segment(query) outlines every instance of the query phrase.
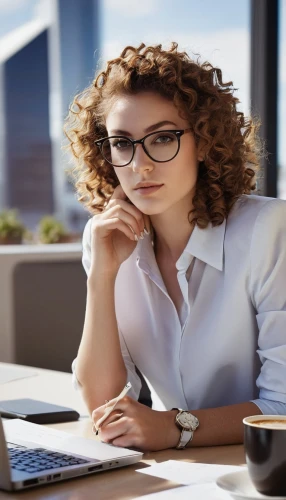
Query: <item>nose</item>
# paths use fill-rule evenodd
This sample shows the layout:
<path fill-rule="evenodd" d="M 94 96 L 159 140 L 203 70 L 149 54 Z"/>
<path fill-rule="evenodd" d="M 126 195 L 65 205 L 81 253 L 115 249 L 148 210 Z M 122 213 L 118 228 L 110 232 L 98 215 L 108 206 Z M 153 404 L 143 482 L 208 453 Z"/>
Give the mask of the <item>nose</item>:
<path fill-rule="evenodd" d="M 135 151 L 133 159 L 131 163 L 131 166 L 134 172 L 142 170 L 152 170 L 154 167 L 153 163 L 151 159 L 145 152 L 143 148 L 142 144 L 136 144 L 135 147 Z"/>

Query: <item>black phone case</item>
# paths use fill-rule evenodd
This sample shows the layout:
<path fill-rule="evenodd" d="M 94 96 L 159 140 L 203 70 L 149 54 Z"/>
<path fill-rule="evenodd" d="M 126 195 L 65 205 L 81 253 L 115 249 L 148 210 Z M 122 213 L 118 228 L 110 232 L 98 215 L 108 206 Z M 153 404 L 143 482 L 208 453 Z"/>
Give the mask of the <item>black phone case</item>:
<path fill-rule="evenodd" d="M 0 401 L 0 413 L 1 417 L 10 418 L 19 418 L 33 423 L 44 424 L 66 422 L 78 420 L 80 416 L 78 412 L 70 408 L 49 403 L 43 401 L 26 398 L 27 399 L 20 399 Z"/>

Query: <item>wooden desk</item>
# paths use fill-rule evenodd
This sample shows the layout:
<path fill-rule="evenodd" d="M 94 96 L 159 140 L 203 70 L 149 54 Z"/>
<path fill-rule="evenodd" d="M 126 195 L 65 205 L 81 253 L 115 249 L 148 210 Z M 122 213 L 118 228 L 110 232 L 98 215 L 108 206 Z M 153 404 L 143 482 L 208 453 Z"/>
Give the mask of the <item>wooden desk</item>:
<path fill-rule="evenodd" d="M 168 450 L 144 454 L 142 461 L 136 464 L 109 471 L 56 483 L 17 493 L 7 493 L 0 490 L 0 500 L 33 500 L 37 499 L 48 500 L 102 500 L 129 500 L 148 493 L 157 492 L 179 486 L 176 483 L 150 476 L 145 476 L 134 471 L 139 468 L 156 463 L 172 459 L 177 460 L 215 464 L 241 465 L 245 463 L 243 447 L 242 445 L 205 448 L 196 448 L 184 450 Z M 26 367 L 27 372 L 37 372 L 36 376 L 14 381 L 0 385 L 0 399 L 32 398 L 72 407 L 81 414 L 80 420 L 76 422 L 49 425 L 51 427 L 69 432 L 73 434 L 88 438 L 96 439 L 91 430 L 91 421 L 85 406 L 78 392 L 74 391 L 71 382 L 71 374 L 35 368 Z M 0 369 L 4 363 L 0 363 Z"/>

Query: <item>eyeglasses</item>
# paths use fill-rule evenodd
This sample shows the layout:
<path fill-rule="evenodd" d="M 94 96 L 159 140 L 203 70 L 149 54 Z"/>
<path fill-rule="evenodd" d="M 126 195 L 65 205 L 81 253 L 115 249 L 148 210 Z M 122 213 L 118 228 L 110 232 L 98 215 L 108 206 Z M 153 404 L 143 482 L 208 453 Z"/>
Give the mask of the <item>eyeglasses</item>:
<path fill-rule="evenodd" d="M 192 129 L 189 128 L 181 130 L 165 130 L 153 132 L 138 140 L 133 140 L 124 136 L 112 136 L 96 140 L 95 143 L 99 148 L 103 157 L 107 162 L 115 167 L 123 167 L 129 165 L 132 161 L 134 157 L 136 144 L 142 144 L 143 150 L 151 160 L 161 163 L 170 161 L 176 157 L 180 149 L 180 139 L 183 134 Z"/>

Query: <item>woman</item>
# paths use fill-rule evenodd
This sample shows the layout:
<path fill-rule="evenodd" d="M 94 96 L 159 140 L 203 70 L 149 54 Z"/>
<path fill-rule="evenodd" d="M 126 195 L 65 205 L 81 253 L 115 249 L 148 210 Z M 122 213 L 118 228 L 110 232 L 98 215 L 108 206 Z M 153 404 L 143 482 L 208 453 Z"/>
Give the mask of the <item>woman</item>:
<path fill-rule="evenodd" d="M 255 188 L 255 172 L 258 162 L 258 150 L 255 134 L 255 125 L 236 109 L 238 100 L 233 96 L 230 83 L 223 83 L 221 71 L 207 63 L 194 62 L 174 44 L 169 51 L 160 46 L 146 47 L 143 43 L 139 48 L 127 47 L 118 58 L 109 62 L 90 87 L 75 99 L 66 127 L 71 149 L 77 161 L 75 172 L 79 199 L 93 215 L 86 225 L 83 237 L 83 264 L 87 273 L 87 300 L 84 327 L 77 358 L 73 364 L 74 376 L 95 424 L 104 413 L 104 402 L 116 397 L 129 379 L 133 389 L 117 406 L 100 428 L 101 439 L 119 446 L 153 450 L 178 447 L 240 443 L 243 438 L 242 419 L 250 414 L 286 414 L 286 293 L 284 284 L 286 272 L 286 202 L 250 194 Z M 165 405 L 166 411 L 156 411 L 137 402 L 141 385 L 135 365 L 149 381 Z"/>

